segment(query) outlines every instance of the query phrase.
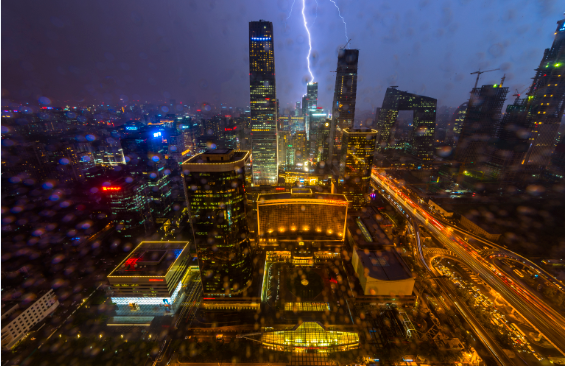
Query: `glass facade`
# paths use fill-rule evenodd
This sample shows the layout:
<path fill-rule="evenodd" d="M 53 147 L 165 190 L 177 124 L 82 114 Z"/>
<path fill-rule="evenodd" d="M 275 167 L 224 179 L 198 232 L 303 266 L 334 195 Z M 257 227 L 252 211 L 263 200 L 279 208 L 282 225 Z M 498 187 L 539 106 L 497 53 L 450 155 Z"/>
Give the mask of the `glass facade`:
<path fill-rule="evenodd" d="M 356 100 L 358 62 L 359 50 L 351 49 L 339 49 L 334 94 L 332 109 L 332 117 L 330 133 L 329 158 L 331 163 L 335 164 L 339 163 L 339 155 L 341 151 L 341 144 L 342 132 L 344 128 L 352 128 L 354 123 Z"/>
<path fill-rule="evenodd" d="M 182 164 L 186 195 L 188 201 L 202 280 L 203 291 L 205 295 L 224 296 L 239 295 L 252 284 L 252 261 L 247 220 L 245 182 L 245 167 L 250 154 L 246 151 L 222 150 L 212 150 L 196 156 Z"/>
<path fill-rule="evenodd" d="M 366 200 L 364 196 L 368 189 L 375 148 L 377 130 L 367 130 L 353 129 L 345 128 L 343 134 L 343 142 L 340 163 L 339 192 L 345 194 L 353 209 L 358 209 L 366 205 Z"/>
<path fill-rule="evenodd" d="M 277 151 L 277 109 L 276 102 L 275 69 L 273 27 L 272 22 L 262 21 L 249 22 L 249 51 L 250 73 L 250 98 L 251 120 L 252 150 L 252 177 L 253 184 L 258 185 L 262 184 L 273 185 L 277 183 L 278 166 Z"/>
<path fill-rule="evenodd" d="M 407 149 L 410 154 L 420 159 L 425 163 L 429 163 L 433 160 L 434 148 L 434 137 L 436 122 L 436 116 L 437 100 L 433 98 L 414 94 L 392 88 L 387 88 L 382 107 L 377 109 L 376 125 L 379 132 L 377 141 L 380 152 L 394 147 L 392 132 L 397 124 L 398 111 L 413 111 L 412 131 L 407 145 Z"/>

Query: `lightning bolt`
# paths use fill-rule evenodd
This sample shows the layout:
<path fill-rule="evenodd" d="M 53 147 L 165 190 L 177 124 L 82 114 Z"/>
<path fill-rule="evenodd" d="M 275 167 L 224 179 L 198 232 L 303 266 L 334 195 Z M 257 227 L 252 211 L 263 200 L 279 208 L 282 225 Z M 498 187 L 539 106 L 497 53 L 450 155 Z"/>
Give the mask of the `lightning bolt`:
<path fill-rule="evenodd" d="M 288 17 L 285 19 L 287 20 L 289 19 L 292 13 L 293 7 L 296 0 L 293 0 L 293 3 L 292 3 L 290 11 Z"/>
<path fill-rule="evenodd" d="M 310 57 L 312 49 L 311 39 L 311 35 L 307 25 L 308 24 L 306 19 L 305 12 L 305 0 L 303 0 L 302 15 L 305 29 L 306 29 L 308 35 L 309 45 L 309 49 L 307 57 L 307 62 L 308 70 L 310 74 L 311 78 L 310 82 L 314 82 L 314 76 L 310 68 Z"/>
<path fill-rule="evenodd" d="M 345 21 L 343 16 L 341 14 L 340 9 L 334 0 L 328 0 L 330 1 L 334 4 L 338 11 L 338 14 L 344 24 L 345 30 L 345 34 L 346 42 L 350 41 L 347 35 L 347 25 Z"/>

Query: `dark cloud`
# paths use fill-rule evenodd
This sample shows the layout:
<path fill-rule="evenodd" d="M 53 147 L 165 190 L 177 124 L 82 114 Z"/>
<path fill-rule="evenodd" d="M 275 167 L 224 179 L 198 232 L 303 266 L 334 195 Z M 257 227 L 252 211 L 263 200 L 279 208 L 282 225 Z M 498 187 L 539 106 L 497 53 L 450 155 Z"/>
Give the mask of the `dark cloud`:
<path fill-rule="evenodd" d="M 282 106 L 293 105 L 305 93 L 307 40 L 301 14 L 302 1 L 285 0 L 253 2 L 215 1 L 196 1 L 110 0 L 70 2 L 59 0 L 44 2 L 22 0 L 2 3 L 2 96 L 16 99 L 46 96 L 56 103 L 81 100 L 94 102 L 93 98 L 115 101 L 121 96 L 136 96 L 142 100 L 160 101 L 166 95 L 184 102 L 218 101 L 235 106 L 248 105 L 248 21 L 262 19 L 274 21 L 278 94 Z M 527 85 L 551 40 L 556 21 L 561 18 L 556 1 L 546 0 L 533 2 L 523 1 L 509 9 L 508 2 L 503 0 L 443 2 L 420 0 L 389 2 L 366 0 L 352 1 L 336 0 L 347 23 L 347 38 L 352 38 L 351 45 L 360 49 L 360 75 L 359 90 L 375 90 L 359 99 L 358 107 L 361 111 L 380 104 L 387 85 L 397 82 L 400 89 L 419 91 L 440 99 L 440 104 L 459 105 L 466 97 L 475 80 L 468 74 L 480 68 L 501 66 L 507 71 L 512 64 L 515 85 Z M 344 26 L 332 2 L 306 0 L 306 13 L 311 29 L 314 54 L 313 71 L 320 84 L 319 104 L 327 108 L 331 105 L 337 49 L 346 42 Z"/>

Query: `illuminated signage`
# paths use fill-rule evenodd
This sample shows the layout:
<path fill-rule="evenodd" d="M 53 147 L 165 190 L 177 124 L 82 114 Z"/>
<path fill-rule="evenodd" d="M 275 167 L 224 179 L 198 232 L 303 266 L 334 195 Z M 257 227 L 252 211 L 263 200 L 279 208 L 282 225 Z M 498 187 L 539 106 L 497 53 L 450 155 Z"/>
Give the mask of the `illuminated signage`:
<path fill-rule="evenodd" d="M 271 37 L 251 37 L 251 40 L 258 41 L 264 41 L 271 40 Z"/>
<path fill-rule="evenodd" d="M 154 138 L 160 137 L 161 136 L 161 132 L 158 132 L 153 134 Z"/>
<path fill-rule="evenodd" d="M 162 282 L 165 280 L 161 279 L 149 279 L 149 282 Z"/>
<path fill-rule="evenodd" d="M 138 128 L 134 126 L 126 126 L 125 129 L 128 130 L 137 130 Z"/>
<path fill-rule="evenodd" d="M 121 187 L 102 187 L 102 190 L 105 191 L 120 191 L 121 189 Z"/>
<path fill-rule="evenodd" d="M 236 126 L 232 128 L 225 128 L 225 131 L 229 131 L 236 130 L 237 126 Z"/>

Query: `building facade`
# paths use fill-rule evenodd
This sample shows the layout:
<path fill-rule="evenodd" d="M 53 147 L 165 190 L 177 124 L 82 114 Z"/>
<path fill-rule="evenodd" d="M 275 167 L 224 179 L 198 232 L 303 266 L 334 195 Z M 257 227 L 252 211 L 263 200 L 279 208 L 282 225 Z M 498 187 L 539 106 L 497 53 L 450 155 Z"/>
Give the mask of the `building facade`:
<path fill-rule="evenodd" d="M 339 192 L 345 195 L 350 203 L 352 209 L 358 209 L 366 205 L 366 200 L 365 195 L 368 191 L 377 134 L 377 130 L 367 129 L 355 129 L 345 128 L 343 131 L 342 149 L 340 159 L 340 172 L 338 184 Z"/>
<path fill-rule="evenodd" d="M 332 108 L 332 116 L 330 132 L 329 159 L 328 163 L 335 164 L 339 164 L 339 155 L 341 151 L 341 144 L 342 132 L 344 128 L 352 128 L 354 122 L 356 101 L 357 81 L 357 77 L 359 50 L 353 49 L 339 49 L 336 74 L 336 78 Z"/>
<path fill-rule="evenodd" d="M 242 294 L 252 284 L 252 259 L 247 221 L 246 175 L 246 164 L 250 156 L 249 151 L 221 150 L 210 150 L 189 159 L 182 164 L 184 185 L 190 212 L 192 229 L 194 233 L 196 248 L 202 280 L 203 291 L 206 296 L 233 296 Z"/>
<path fill-rule="evenodd" d="M 532 85 L 528 93 L 528 101 L 530 105 L 530 145 L 526 155 L 524 164 L 526 168 L 545 167 L 549 165 L 551 155 L 558 143 L 557 134 L 565 108 L 565 19 L 557 21 L 557 28 L 552 46 L 544 51 L 544 55 L 536 72 Z"/>
<path fill-rule="evenodd" d="M 252 178 L 253 184 L 264 184 L 273 185 L 277 183 L 278 166 L 277 151 L 277 116 L 274 48 L 273 23 L 261 20 L 249 22 L 249 51 L 250 73 L 250 94 L 252 149 Z"/>
<path fill-rule="evenodd" d="M 460 134 L 454 157 L 459 162 L 468 165 L 488 162 L 492 148 L 492 144 L 495 138 L 496 127 L 500 120 L 502 108 L 506 99 L 509 88 L 496 85 L 484 85 L 480 88 L 474 88 L 471 93 L 471 97 L 468 104 L 467 110 Z"/>
<path fill-rule="evenodd" d="M 14 345 L 24 338 L 33 327 L 51 313 L 58 307 L 59 303 L 55 295 L 54 291 L 51 289 L 37 297 L 39 297 L 34 303 L 24 308 L 21 303 L 9 304 L 2 304 L 2 314 L 1 318 L 2 322 L 1 339 L 2 349 L 7 350 L 11 349 Z"/>
<path fill-rule="evenodd" d="M 182 297 L 181 289 L 183 280 L 187 274 L 191 263 L 189 242 L 161 241 L 152 242 L 148 241 L 139 244 L 107 277 L 110 286 L 108 290 L 112 303 L 117 305 L 116 313 L 120 316 L 151 316 L 173 315 L 179 308 Z"/>
<path fill-rule="evenodd" d="M 430 163 L 433 158 L 434 148 L 434 140 L 437 100 L 433 98 L 414 94 L 399 90 L 393 87 L 387 88 L 382 107 L 377 110 L 376 117 L 376 125 L 379 132 L 377 143 L 377 147 L 380 152 L 394 147 L 392 132 L 396 124 L 399 111 L 413 111 L 412 127 L 411 132 L 408 138 L 407 152 L 421 160 L 425 163 Z"/>

